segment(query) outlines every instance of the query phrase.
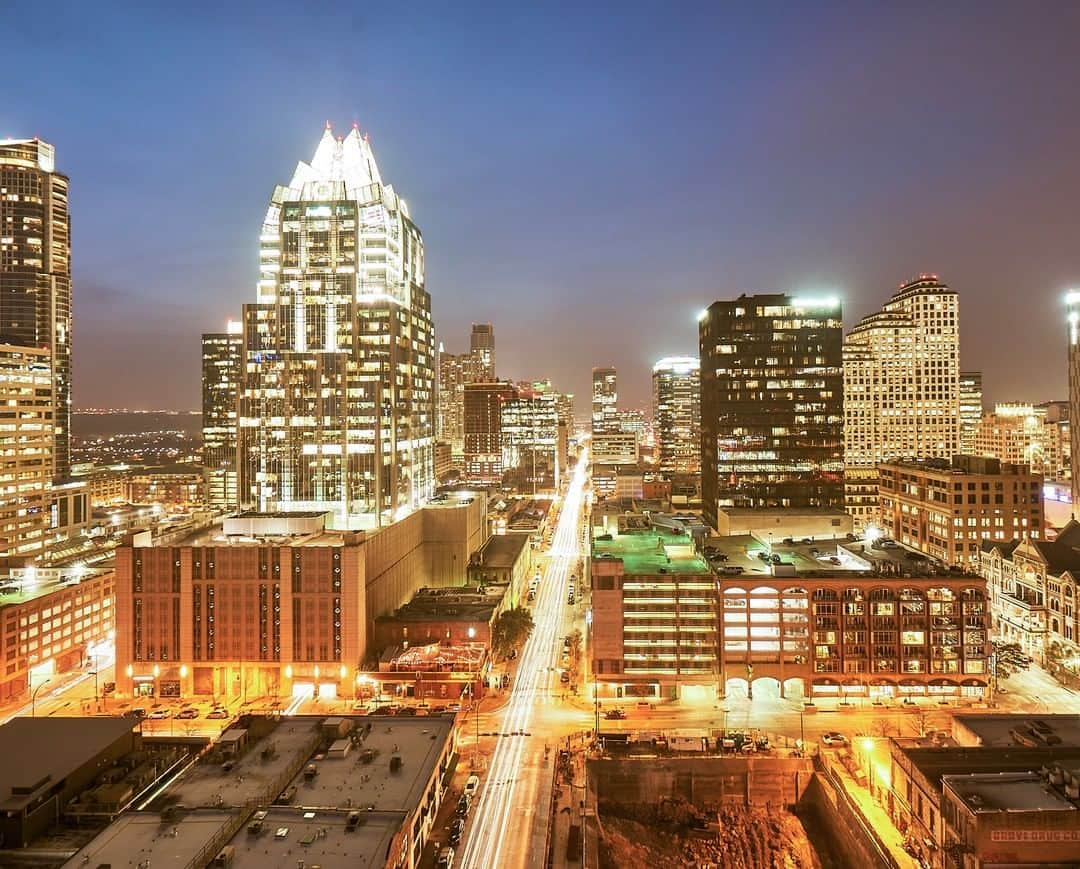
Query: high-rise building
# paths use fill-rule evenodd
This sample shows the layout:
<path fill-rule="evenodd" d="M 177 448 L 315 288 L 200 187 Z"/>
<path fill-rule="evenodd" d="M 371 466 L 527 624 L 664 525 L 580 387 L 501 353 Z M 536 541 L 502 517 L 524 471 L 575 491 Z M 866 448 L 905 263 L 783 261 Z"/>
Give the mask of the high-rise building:
<path fill-rule="evenodd" d="M 960 400 L 958 295 L 934 275 L 925 274 L 902 285 L 880 311 L 864 317 L 845 338 L 843 352 L 845 502 L 857 528 L 878 519 L 878 464 L 899 459 L 951 458 L 960 452 Z"/>
<path fill-rule="evenodd" d="M 959 436 L 960 452 L 967 455 L 972 455 L 976 454 L 975 444 L 977 432 L 983 417 L 982 394 L 982 372 L 960 372 L 959 379 L 960 432 Z"/>
<path fill-rule="evenodd" d="M 657 443 L 660 471 L 666 474 L 700 474 L 701 460 L 699 359 L 692 357 L 668 357 L 660 360 L 653 366 L 653 422 Z"/>
<path fill-rule="evenodd" d="M 787 294 L 763 294 L 716 302 L 699 316 L 700 353 L 702 498 L 706 520 L 716 528 L 718 507 L 773 507 L 838 506 L 842 503 L 843 435 L 842 311 L 838 297 L 794 297 Z"/>
<path fill-rule="evenodd" d="M 435 356 L 430 297 L 424 287 L 424 243 L 404 201 L 383 181 L 368 140 L 356 129 L 337 139 L 328 127 L 310 163 L 299 162 L 289 185 L 275 187 L 262 229 L 258 302 L 244 306 L 244 372 L 240 401 L 240 500 L 263 511 L 332 511 L 335 524 L 358 528 L 383 525 L 423 504 L 434 492 Z"/>
<path fill-rule="evenodd" d="M 617 419 L 617 374 L 615 368 L 607 367 L 593 368 L 592 377 L 592 434 L 607 433 L 612 433 L 620 430 Z"/>
<path fill-rule="evenodd" d="M 494 328 L 492 324 L 473 324 L 470 341 L 470 355 L 472 363 L 470 382 L 491 382 L 496 380 L 495 367 L 495 349 Z"/>
<path fill-rule="evenodd" d="M 1014 402 L 996 404 L 994 410 L 984 414 L 977 431 L 974 455 L 995 458 L 1007 463 L 1029 465 L 1032 472 L 1042 474 L 1049 480 L 1062 480 L 1066 478 L 1065 468 L 1068 445 L 1063 439 L 1068 437 L 1068 427 L 1048 419 L 1049 405 L 1036 405 Z"/>
<path fill-rule="evenodd" d="M 564 469 L 557 467 L 558 438 L 560 422 L 556 394 L 520 390 L 517 396 L 504 401 L 501 407 L 501 441 L 503 469 L 521 468 L 536 486 L 539 474 L 549 468 L 555 481 Z"/>
<path fill-rule="evenodd" d="M 545 379 L 531 382 L 530 386 L 533 391 L 540 394 L 553 396 L 556 403 L 559 422 L 565 425 L 568 437 L 574 437 L 576 425 L 574 418 L 574 395 L 570 393 L 563 393 L 556 390 L 550 379 Z"/>
<path fill-rule="evenodd" d="M 203 461 L 207 504 L 217 509 L 235 509 L 238 505 L 236 464 L 238 400 L 243 363 L 242 323 L 229 320 L 225 332 L 202 334 L 202 407 Z"/>
<path fill-rule="evenodd" d="M 70 477 L 71 361 L 72 306 L 68 196 L 68 177 L 56 171 L 54 146 L 36 139 L 0 139 L 0 344 L 48 349 L 51 359 L 55 410 L 52 422 L 54 445 L 51 451 L 52 476 L 61 480 Z"/>
<path fill-rule="evenodd" d="M 513 384 L 505 382 L 469 383 L 464 387 L 464 460 L 466 475 L 472 480 L 480 482 L 500 482 L 504 470 L 502 446 L 502 410 L 504 403 L 516 398 L 518 393 Z"/>
<path fill-rule="evenodd" d="M 1070 423 L 1070 458 L 1072 490 L 1073 516 L 1077 517 L 1077 511 L 1080 506 L 1080 291 L 1073 291 L 1066 295 L 1068 347 L 1067 355 L 1068 365 L 1069 407 L 1068 416 Z"/>
<path fill-rule="evenodd" d="M 51 522 L 51 484 L 54 464 L 53 451 L 55 444 L 53 429 L 54 401 L 52 367 L 48 350 L 0 343 L 0 404 L 4 409 L 5 424 L 0 427 L 0 452 L 4 456 L 0 466 L 0 556 L 18 556 L 34 558 L 42 555 L 46 546 Z"/>
<path fill-rule="evenodd" d="M 464 452 L 464 386 L 469 380 L 471 357 L 464 354 L 439 353 L 438 416 L 437 438 L 449 444 L 452 456 L 462 456 Z"/>

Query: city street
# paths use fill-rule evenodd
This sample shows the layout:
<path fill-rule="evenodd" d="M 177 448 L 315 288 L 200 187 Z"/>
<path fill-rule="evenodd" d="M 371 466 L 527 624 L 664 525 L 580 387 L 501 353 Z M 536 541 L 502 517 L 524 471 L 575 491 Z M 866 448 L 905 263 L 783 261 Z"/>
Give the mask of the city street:
<path fill-rule="evenodd" d="M 484 771 L 478 800 L 471 811 L 461 851 L 460 867 L 506 867 L 543 866 L 549 804 L 539 795 L 550 782 L 553 758 L 557 753 L 553 734 L 542 735 L 532 729 L 545 723 L 533 718 L 538 704 L 550 708 L 561 688 L 556 669 L 562 651 L 570 576 L 580 555 L 580 522 L 588 457 L 582 454 L 565 497 L 552 548 L 551 557 L 544 574 L 533 613 L 535 627 L 521 655 L 509 698 L 496 717 L 498 734 Z"/>

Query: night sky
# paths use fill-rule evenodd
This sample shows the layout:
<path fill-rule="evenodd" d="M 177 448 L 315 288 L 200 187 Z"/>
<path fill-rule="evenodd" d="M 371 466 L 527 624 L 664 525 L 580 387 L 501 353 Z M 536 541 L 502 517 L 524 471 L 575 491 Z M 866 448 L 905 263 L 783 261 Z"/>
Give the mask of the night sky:
<path fill-rule="evenodd" d="M 591 366 L 615 363 L 628 407 L 648 400 L 650 363 L 662 355 L 696 353 L 696 312 L 713 300 L 753 291 L 832 291 L 844 297 L 846 324 L 877 308 L 901 281 L 923 271 L 937 273 L 961 294 L 962 366 L 983 369 L 987 400 L 1064 398 L 1066 374 L 1061 294 L 1080 283 L 1080 4 L 1059 2 L 885 4 L 549 3 L 530 11 L 511 4 L 276 3 L 176 4 L 22 3 L 0 0 L 0 36 L 5 74 L 0 99 L 0 136 L 38 136 L 56 144 L 58 168 L 71 176 L 74 246 L 76 406 L 195 407 L 199 404 L 198 335 L 220 328 L 256 295 L 258 230 L 274 185 L 287 182 L 298 159 L 310 159 L 327 118 L 344 134 L 355 120 L 370 135 L 384 177 L 406 198 L 425 240 L 437 335 L 451 352 L 465 348 L 471 321 L 495 322 L 500 376 L 551 379 L 587 403 Z"/>

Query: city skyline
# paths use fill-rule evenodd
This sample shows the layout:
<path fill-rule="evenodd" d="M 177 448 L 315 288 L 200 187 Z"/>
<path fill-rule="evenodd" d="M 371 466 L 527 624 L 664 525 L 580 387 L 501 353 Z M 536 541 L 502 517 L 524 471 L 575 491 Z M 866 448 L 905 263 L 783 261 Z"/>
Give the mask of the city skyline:
<path fill-rule="evenodd" d="M 0 136 L 40 137 L 57 148 L 57 163 L 72 179 L 74 297 L 76 316 L 74 406 L 197 407 L 199 386 L 197 334 L 236 315 L 258 278 L 258 243 L 252 234 L 269 184 L 300 153 L 310 153 L 315 124 L 360 122 L 392 177 L 410 178 L 410 199 L 424 215 L 437 339 L 457 349 L 473 321 L 494 323 L 500 334 L 500 369 L 513 380 L 545 377 L 584 396 L 591 367 L 609 363 L 620 370 L 625 407 L 646 405 L 654 360 L 692 350 L 697 309 L 740 293 L 831 291 L 843 298 L 848 330 L 893 287 L 923 271 L 941 274 L 966 302 L 961 367 L 985 372 L 986 401 L 1058 399 L 1066 394 L 1063 339 L 1060 297 L 1080 280 L 1070 193 L 1080 181 L 1071 157 L 1080 131 L 1057 110 L 1078 70 L 1066 42 L 1080 12 L 1062 7 L 1033 19 L 1005 5 L 981 4 L 975 25 L 963 6 L 915 15 L 834 7 L 775 20 L 744 14 L 722 17 L 689 7 L 677 21 L 643 5 L 618 18 L 613 33 L 596 11 L 564 23 L 554 9 L 506 16 L 436 16 L 407 30 L 425 60 L 394 85 L 387 61 L 394 41 L 371 38 L 402 25 L 378 13 L 304 16 L 281 6 L 272 31 L 235 11 L 223 14 L 210 41 L 193 39 L 196 27 L 163 10 L 69 10 L 52 38 L 66 59 L 44 69 L 35 91 L 13 93 L 0 111 Z M 353 57 L 331 50 L 312 72 L 331 84 L 313 101 L 308 79 L 283 80 L 264 49 L 290 31 L 303 38 L 326 26 L 352 31 L 369 52 Z M 592 61 L 531 59 L 536 46 L 554 38 L 582 58 L 602 29 L 610 36 Z M 13 60 L 33 49 L 44 23 L 16 17 Z M 1023 69 L 1001 67 L 996 48 L 1005 43 L 1040 47 Z M 1030 365 L 1016 366 L 994 348 L 1005 338 L 1029 349 Z M 571 182 L 585 207 L 570 213 L 551 197 Z M 73 49 L 88 32 L 99 35 L 104 63 Z M 108 102 L 84 98 L 68 86 L 73 75 Z M 937 59 L 923 70 L 907 63 L 914 51 Z M 670 254 L 657 259 L 643 241 L 660 238 Z M 431 146 L 426 127 L 455 133 Z M 547 247 L 562 250 L 559 269 L 550 269 Z M 220 147 L 229 142 L 260 141 L 258 149 Z M 685 111 L 687 98 L 716 111 Z M 642 316 L 659 301 L 664 319 Z M 553 336 L 578 349 L 554 351 Z M 1011 299 L 1029 300 L 1022 318 Z M 664 63 L 677 46 L 682 64 Z M 1045 372 L 1036 385 L 1024 369 Z M 276 87 L 274 111 L 264 97 Z M 572 303 L 581 316 L 560 315 Z"/>

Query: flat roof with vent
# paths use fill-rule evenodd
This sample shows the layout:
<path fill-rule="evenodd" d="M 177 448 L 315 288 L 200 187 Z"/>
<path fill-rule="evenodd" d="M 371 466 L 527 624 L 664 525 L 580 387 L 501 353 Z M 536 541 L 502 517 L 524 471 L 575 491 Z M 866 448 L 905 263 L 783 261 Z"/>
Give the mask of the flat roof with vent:
<path fill-rule="evenodd" d="M 1067 798 L 1038 773 L 981 773 L 965 775 L 951 775 L 943 777 L 943 786 L 946 791 L 950 791 L 974 813 L 1025 812 L 1042 812 L 1053 811 L 1076 812 L 1080 811 L 1076 803 Z"/>
<path fill-rule="evenodd" d="M 655 575 L 663 573 L 682 574 L 712 574 L 702 556 L 695 551 L 693 538 L 686 534 L 676 534 L 664 529 L 653 528 L 645 531 L 593 535 L 592 558 L 613 558 L 622 560 L 625 575 Z"/>

